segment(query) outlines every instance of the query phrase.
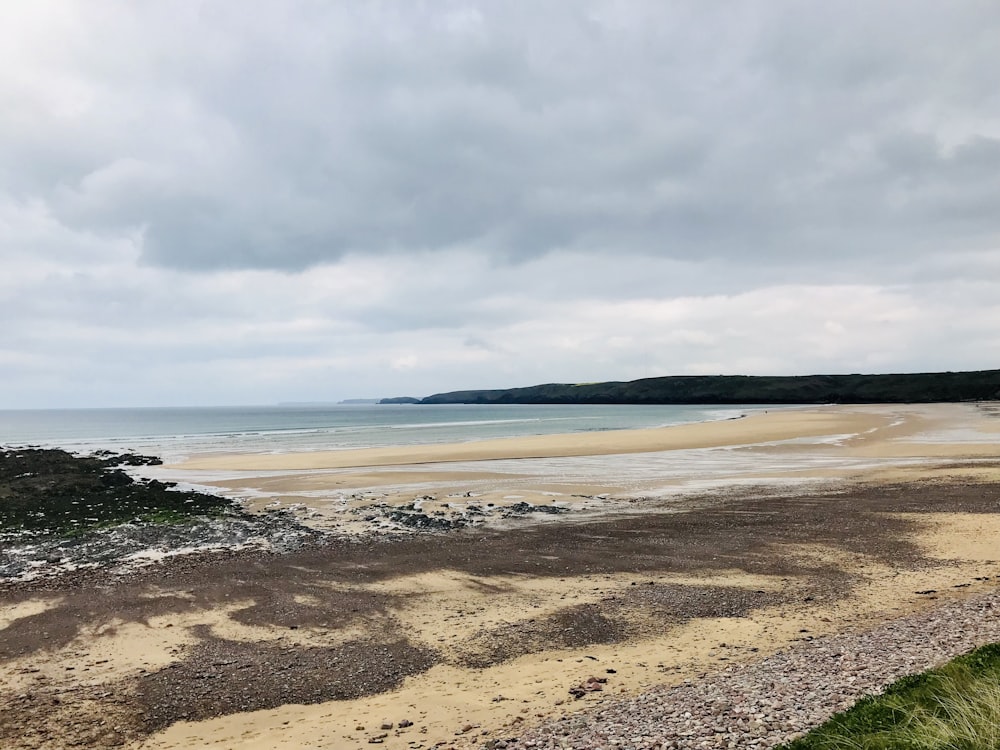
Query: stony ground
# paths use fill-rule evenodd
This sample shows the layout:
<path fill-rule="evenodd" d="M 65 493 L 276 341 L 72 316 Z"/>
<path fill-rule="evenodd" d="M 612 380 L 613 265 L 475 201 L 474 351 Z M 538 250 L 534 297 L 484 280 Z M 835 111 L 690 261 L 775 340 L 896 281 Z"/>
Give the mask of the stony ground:
<path fill-rule="evenodd" d="M 588 574 L 695 574 L 726 569 L 787 578 L 795 584 L 779 594 L 836 601 L 861 583 L 858 572 L 780 552 L 814 544 L 915 572 L 941 563 L 924 557 L 911 538 L 916 526 L 907 513 L 948 512 L 997 513 L 1000 509 L 1000 486 L 961 483 L 922 482 L 889 486 L 852 486 L 839 491 L 775 498 L 753 493 L 709 498 L 689 512 L 655 511 L 580 522 L 564 521 L 501 531 L 481 529 L 362 541 L 321 539 L 280 554 L 250 550 L 178 557 L 129 573 L 103 567 L 25 581 L 0 583 L 0 607 L 42 597 L 52 605 L 43 612 L 21 618 L 0 631 L 0 666 L 50 658 L 87 634 L 159 617 L 214 611 L 241 601 L 229 617 L 236 623 L 309 634 L 311 643 L 250 646 L 203 632 L 167 666 L 102 682 L 90 662 L 54 681 L 29 668 L 16 690 L 0 684 L 0 748 L 122 747 L 186 716 L 202 718 L 292 702 L 309 703 L 393 690 L 402 674 L 416 674 L 451 657 L 426 647 L 391 614 L 401 606 L 390 594 L 371 594 L 369 585 L 423 572 L 449 570 L 487 581 L 494 575 L 558 578 Z M 581 714 L 519 736 L 509 747 L 648 747 L 769 746 L 851 701 L 856 694 L 997 636 L 991 599 L 958 606 L 931 620 L 901 620 L 887 634 L 812 641 L 762 663 L 628 701 L 603 705 L 596 714 Z M 736 617 L 777 603 L 772 595 L 709 585 L 676 586 L 640 584 L 584 607 L 570 604 L 537 621 L 528 611 L 518 623 L 478 634 L 456 648 L 465 667 L 482 668 L 559 644 L 576 648 L 631 639 L 636 620 L 662 628 L 697 617 Z M 345 642 L 338 633 L 362 629 L 371 640 Z M 169 698 L 186 695 L 183 706 Z"/>
<path fill-rule="evenodd" d="M 803 640 L 800 644 L 755 663 L 730 666 L 723 671 L 672 687 L 661 687 L 629 699 L 604 702 L 600 708 L 551 721 L 516 738 L 490 740 L 482 747 L 496 749 L 659 750 L 669 748 L 770 748 L 794 738 L 852 704 L 863 695 L 874 694 L 904 675 L 924 671 L 978 646 L 1000 640 L 1000 593 L 994 592 L 967 600 L 953 601 L 923 613 L 897 619 L 866 632 Z"/>

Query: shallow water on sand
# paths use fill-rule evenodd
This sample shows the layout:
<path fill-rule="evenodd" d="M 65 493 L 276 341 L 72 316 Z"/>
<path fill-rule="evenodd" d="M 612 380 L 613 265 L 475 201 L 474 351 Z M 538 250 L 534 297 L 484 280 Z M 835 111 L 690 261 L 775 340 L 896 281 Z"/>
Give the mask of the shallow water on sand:
<path fill-rule="evenodd" d="M 451 443 L 507 437 L 642 428 L 734 418 L 762 408 L 753 406 L 617 405 L 294 405 L 280 406 L 42 410 L 0 410 L 0 444 L 60 447 L 79 453 L 102 449 L 151 453 L 170 461 L 194 454 L 212 452 L 290 452 L 437 443 Z"/>

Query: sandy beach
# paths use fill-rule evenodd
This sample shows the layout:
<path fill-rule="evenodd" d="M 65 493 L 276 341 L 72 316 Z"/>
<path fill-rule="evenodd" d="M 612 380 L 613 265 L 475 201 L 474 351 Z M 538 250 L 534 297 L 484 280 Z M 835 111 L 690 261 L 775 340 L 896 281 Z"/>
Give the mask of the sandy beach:
<path fill-rule="evenodd" d="M 190 480 L 240 498 L 258 510 L 282 508 L 293 510 L 302 522 L 330 532 L 367 534 L 373 530 L 371 512 L 383 513 L 376 531 L 391 532 L 401 528 L 384 517 L 386 509 L 407 508 L 416 499 L 421 511 L 470 521 L 463 509 L 470 506 L 489 512 L 526 502 L 538 507 L 552 506 L 595 515 L 643 506 L 640 499 L 672 502 L 686 495 L 758 484 L 771 491 L 833 481 L 897 480 L 939 476 L 941 463 L 954 459 L 976 462 L 995 458 L 1000 424 L 988 407 L 956 404 L 777 409 L 734 419 L 661 428 L 549 435 L 446 444 L 282 454 L 205 454 L 163 470 L 162 478 Z M 995 476 L 993 467 L 965 465 L 964 475 Z"/>
<path fill-rule="evenodd" d="M 757 661 L 808 638 L 865 629 L 994 590 L 1000 573 L 1000 420 L 993 404 L 846 406 L 773 410 L 739 419 L 658 429 L 545 436 L 454 444 L 275 455 L 201 455 L 162 469 L 163 476 L 215 487 L 262 511 L 281 507 L 329 535 L 324 541 L 287 554 L 250 551 L 177 557 L 130 573 L 83 571 L 57 579 L 0 585 L 0 691 L 8 709 L 0 721 L 0 746 L 14 748 L 125 747 L 135 750 L 211 748 L 475 747 L 520 735 L 533 726 L 622 697 Z M 465 519 L 448 532 L 406 528 L 400 519 Z"/>
<path fill-rule="evenodd" d="M 999 434 L 998 429 L 980 409 L 950 405 L 789 408 L 759 412 L 740 418 L 660 428 L 534 436 L 442 445 L 426 445 L 287 454 L 216 455 L 190 459 L 179 466 L 188 470 L 285 471 L 437 464 L 453 462 L 614 455 L 697 449 L 770 446 L 791 441 L 809 444 L 810 439 L 837 439 L 855 455 L 904 457 L 928 455 L 928 450 L 920 446 L 935 445 L 930 454 L 988 455 L 988 444 L 969 454 L 969 444 L 947 439 L 947 430 L 973 430 L 986 436 Z M 907 443 L 906 438 L 926 436 L 919 444 Z M 944 433 L 939 442 L 933 440 Z"/>

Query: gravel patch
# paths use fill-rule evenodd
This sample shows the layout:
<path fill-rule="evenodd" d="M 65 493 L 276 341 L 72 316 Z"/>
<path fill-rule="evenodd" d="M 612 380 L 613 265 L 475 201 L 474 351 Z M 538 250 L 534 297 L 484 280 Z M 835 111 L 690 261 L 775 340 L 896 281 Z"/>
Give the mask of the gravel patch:
<path fill-rule="evenodd" d="M 355 640 L 332 647 L 301 648 L 242 642 L 206 637 L 184 660 L 147 675 L 140 680 L 138 698 L 146 731 L 157 731 L 181 719 L 197 721 L 233 713 L 274 708 L 287 704 L 311 704 L 334 700 L 347 700 L 381 693 L 399 686 L 405 677 L 424 671 L 436 663 L 435 654 L 403 640 L 386 642 Z"/>
<path fill-rule="evenodd" d="M 629 699 L 612 699 L 593 709 L 549 721 L 515 738 L 491 740 L 481 747 L 493 749 L 657 750 L 687 748 L 771 748 L 797 737 L 855 703 L 862 695 L 877 694 L 900 677 L 930 669 L 974 648 L 1000 639 L 1000 593 L 993 592 L 966 600 L 944 604 L 929 611 L 897 619 L 865 632 L 816 637 L 754 663 L 728 666 L 723 671 L 669 687 L 659 687 Z"/>

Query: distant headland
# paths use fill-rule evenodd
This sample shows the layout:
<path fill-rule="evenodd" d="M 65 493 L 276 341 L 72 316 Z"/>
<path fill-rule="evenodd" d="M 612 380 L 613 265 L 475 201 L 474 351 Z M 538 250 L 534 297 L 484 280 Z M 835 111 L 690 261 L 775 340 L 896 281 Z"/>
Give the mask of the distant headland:
<path fill-rule="evenodd" d="M 435 394 L 422 399 L 384 399 L 382 403 L 456 404 L 730 404 L 925 403 L 994 400 L 1000 399 L 1000 370 L 896 374 L 864 374 L 785 376 L 672 376 L 648 378 L 624 382 L 617 381 L 575 384 L 554 383 L 517 388 L 490 390 L 466 390 Z"/>

